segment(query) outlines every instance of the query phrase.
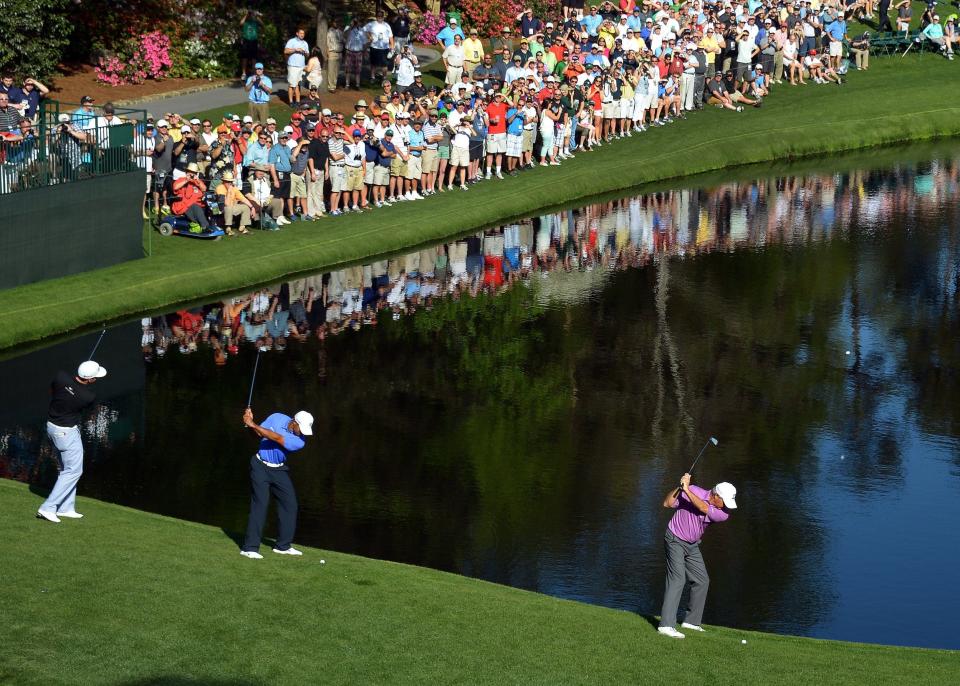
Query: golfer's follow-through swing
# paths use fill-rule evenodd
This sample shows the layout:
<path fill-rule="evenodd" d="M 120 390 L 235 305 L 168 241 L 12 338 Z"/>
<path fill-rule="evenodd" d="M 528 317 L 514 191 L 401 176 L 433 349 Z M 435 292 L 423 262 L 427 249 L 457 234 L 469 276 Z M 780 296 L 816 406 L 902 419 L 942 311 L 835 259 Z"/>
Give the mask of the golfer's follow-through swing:
<path fill-rule="evenodd" d="M 709 579 L 699 546 L 700 541 L 709 523 L 726 521 L 731 510 L 736 509 L 736 489 L 731 483 L 720 482 L 711 491 L 691 484 L 691 473 L 708 446 L 718 444 L 717 439 L 711 437 L 703 447 L 687 473 L 681 478 L 680 487 L 671 489 L 664 499 L 663 506 L 676 510 L 669 523 L 665 535 L 665 544 L 667 575 L 659 629 L 661 634 L 674 638 L 684 638 L 684 634 L 677 630 L 676 623 L 681 596 L 687 581 L 691 584 L 689 609 L 681 626 L 692 631 L 704 631 L 701 625 L 708 587 Z"/>
<path fill-rule="evenodd" d="M 241 554 L 251 559 L 262 559 L 259 549 L 271 494 L 277 499 L 278 531 L 273 553 L 301 556 L 302 552 L 292 547 L 296 524 L 297 508 L 297 499 L 286 461 L 289 454 L 304 447 L 304 436 L 312 435 L 313 416 L 305 411 L 299 411 L 292 417 L 279 413 L 272 414 L 261 424 L 255 423 L 250 405 L 259 359 L 258 351 L 248 399 L 248 405 L 243 414 L 243 423 L 261 438 L 258 449 L 250 461 L 251 501 L 249 520 Z"/>

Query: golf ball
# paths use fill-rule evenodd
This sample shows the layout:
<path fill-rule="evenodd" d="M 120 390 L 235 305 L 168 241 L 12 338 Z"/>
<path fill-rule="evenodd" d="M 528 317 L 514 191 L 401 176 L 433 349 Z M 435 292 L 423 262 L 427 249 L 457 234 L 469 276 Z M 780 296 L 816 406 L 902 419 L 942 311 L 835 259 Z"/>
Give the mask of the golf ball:
<path fill-rule="evenodd" d="M 325 560 L 321 559 L 320 562 L 321 565 L 325 564 Z"/>
<path fill-rule="evenodd" d="M 742 641 L 741 639 L 741 644 L 745 645 L 747 644 L 747 640 L 743 639 Z"/>
<path fill-rule="evenodd" d="M 850 355 L 851 354 L 849 350 L 848 349 L 845 353 L 846 355 Z"/>

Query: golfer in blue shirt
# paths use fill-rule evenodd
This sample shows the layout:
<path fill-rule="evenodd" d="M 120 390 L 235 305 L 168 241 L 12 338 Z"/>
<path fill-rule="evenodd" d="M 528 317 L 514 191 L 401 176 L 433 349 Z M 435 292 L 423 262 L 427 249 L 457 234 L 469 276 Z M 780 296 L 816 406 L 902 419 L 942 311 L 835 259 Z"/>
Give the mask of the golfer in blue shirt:
<path fill-rule="evenodd" d="M 281 413 L 271 414 L 260 426 L 254 421 L 251 408 L 247 408 L 243 415 L 243 423 L 261 438 L 257 453 L 251 459 L 250 469 L 251 481 L 251 508 L 246 535 L 240 554 L 251 559 L 262 559 L 259 549 L 271 493 L 277 499 L 278 531 L 273 553 L 299 556 L 303 553 L 291 546 L 295 531 L 297 511 L 297 499 L 286 462 L 288 454 L 304 447 L 304 436 L 312 435 L 313 416 L 305 411 L 298 411 L 293 418 Z"/>

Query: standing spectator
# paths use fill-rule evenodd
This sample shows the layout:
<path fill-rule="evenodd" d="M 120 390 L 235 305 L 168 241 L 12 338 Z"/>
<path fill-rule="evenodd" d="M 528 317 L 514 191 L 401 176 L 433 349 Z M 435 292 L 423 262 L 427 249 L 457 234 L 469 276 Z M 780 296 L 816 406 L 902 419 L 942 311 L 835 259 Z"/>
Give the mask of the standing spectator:
<path fill-rule="evenodd" d="M 543 23 L 538 17 L 534 16 L 533 9 L 528 7 L 524 11 L 517 15 L 516 19 L 520 24 L 520 33 L 522 38 L 530 38 L 542 32 L 544 27 Z"/>
<path fill-rule="evenodd" d="M 38 123 L 38 116 L 40 101 L 49 93 L 49 89 L 43 84 L 32 78 L 25 78 L 21 88 L 11 88 L 8 92 L 10 103 L 19 109 L 22 116 L 28 119 L 34 124 Z"/>
<path fill-rule="evenodd" d="M 298 216 L 306 220 L 313 220 L 308 210 L 308 199 L 307 182 L 310 138 L 303 136 L 297 141 L 291 152 L 290 194 L 291 219 L 296 221 Z M 286 127 L 293 133 L 293 127 Z"/>
<path fill-rule="evenodd" d="M 451 17 L 448 22 L 448 25 L 439 31 L 437 35 L 437 42 L 438 48 L 442 51 L 454 43 L 454 37 L 459 36 L 461 40 L 465 38 L 464 32 L 458 25 L 456 17 Z"/>
<path fill-rule="evenodd" d="M 157 121 L 157 132 L 154 143 L 152 167 L 154 174 L 154 185 L 153 192 L 154 208 L 159 208 L 167 204 L 168 194 L 172 184 L 173 156 L 174 141 L 169 132 L 169 124 L 167 120 L 161 119 Z"/>
<path fill-rule="evenodd" d="M 501 35 L 494 35 L 490 40 L 491 52 L 495 54 L 500 53 L 507 49 L 509 55 L 513 52 L 512 29 L 508 26 L 504 26 L 500 34 Z"/>
<path fill-rule="evenodd" d="M 259 59 L 259 48 L 258 43 L 260 32 L 263 28 L 263 24 L 255 10 L 248 10 L 241 22 L 240 33 L 241 33 L 240 54 L 241 80 L 246 81 L 250 66 Z"/>
<path fill-rule="evenodd" d="M 270 167 L 270 173 L 274 186 L 274 196 L 280 198 L 284 206 L 284 215 L 289 215 L 291 220 L 295 218 L 294 203 L 290 194 L 292 162 L 292 151 L 288 144 L 292 133 L 292 127 L 286 127 L 278 133 L 278 144 L 272 146 L 268 155 L 268 163 Z"/>
<path fill-rule="evenodd" d="M 495 172 L 498 179 L 503 179 L 501 168 L 503 155 L 507 150 L 507 119 L 508 109 L 502 92 L 496 90 L 493 101 L 487 107 L 486 112 L 488 119 L 488 124 L 486 166 L 486 179 L 490 179 L 495 165 Z"/>
<path fill-rule="evenodd" d="M 340 209 L 340 200 L 346 184 L 344 136 L 344 130 L 337 125 L 328 141 L 328 152 L 327 171 L 331 187 L 331 191 L 329 208 L 331 217 L 336 217 L 344 214 Z"/>
<path fill-rule="evenodd" d="M 401 93 L 406 92 L 413 84 L 415 80 L 415 73 L 417 73 L 418 60 L 409 45 L 404 45 L 398 52 L 394 59 L 394 68 L 396 75 L 396 79 L 397 87 Z"/>
<path fill-rule="evenodd" d="M 248 114 L 256 122 L 265 122 L 269 115 L 269 103 L 272 91 L 272 80 L 264 74 L 264 65 L 258 61 L 254 66 L 255 73 L 246 79 L 245 88 L 248 94 Z"/>
<path fill-rule="evenodd" d="M 319 98 L 318 92 L 323 80 L 323 73 L 320 47 L 318 46 L 312 49 L 305 68 L 305 75 L 308 85 L 311 97 L 315 97 L 318 104 Z"/>
<path fill-rule="evenodd" d="M 886 31 L 893 32 L 893 28 L 890 22 L 889 14 L 890 4 L 891 0 L 880 0 L 878 7 L 879 14 L 878 31 L 882 32 Z"/>
<path fill-rule="evenodd" d="M 0 92 L 0 134 L 14 133 L 19 131 L 19 123 L 22 117 L 20 110 L 13 106 L 10 102 L 8 93 Z"/>
<path fill-rule="evenodd" d="M 346 181 L 344 193 L 344 209 L 359 212 L 366 207 L 366 199 L 364 195 L 364 180 L 366 168 L 366 147 L 363 141 L 363 131 L 355 127 L 345 145 L 344 161 L 346 166 Z"/>
<path fill-rule="evenodd" d="M 335 92 L 338 82 L 341 62 L 345 46 L 345 38 L 343 30 L 331 19 L 326 36 L 327 48 L 327 86 L 328 92 Z"/>
<path fill-rule="evenodd" d="M 448 87 L 453 86 L 460 82 L 465 58 L 465 53 L 463 48 L 461 36 L 458 34 L 454 36 L 452 44 L 446 47 L 442 55 L 442 59 L 446 72 L 445 82 Z"/>
<path fill-rule="evenodd" d="M 382 11 L 378 11 L 374 20 L 369 22 L 364 28 L 370 47 L 371 78 L 375 82 L 378 78 L 386 78 L 388 67 L 387 54 L 394 49 L 394 38 L 390 25 L 384 21 L 384 15 Z"/>
<path fill-rule="evenodd" d="M 471 29 L 469 38 L 463 41 L 463 47 L 465 55 L 463 67 L 468 74 L 473 75 L 475 71 L 480 65 L 484 58 L 484 50 L 482 42 L 479 39 L 477 29 Z"/>
<path fill-rule="evenodd" d="M 308 213 L 313 217 L 321 217 L 325 214 L 324 197 L 324 182 L 327 171 L 327 162 L 329 158 L 329 130 L 318 125 L 314 130 L 314 136 L 309 145 L 309 154 L 308 165 L 309 171 L 307 191 L 308 195 Z"/>
<path fill-rule="evenodd" d="M 390 23 L 391 30 L 394 38 L 394 48 L 396 52 L 402 52 L 403 48 L 410 44 L 410 31 L 411 27 L 408 9 L 406 5 L 401 4 L 396 15 Z"/>
<path fill-rule="evenodd" d="M 841 63 L 843 51 L 843 40 L 849 41 L 849 37 L 847 34 L 847 26 L 842 14 L 839 14 L 835 20 L 828 25 L 826 31 L 829 42 L 828 54 L 830 66 L 835 70 L 839 69 Z"/>
<path fill-rule="evenodd" d="M 286 60 L 288 89 L 287 87 L 288 102 L 291 106 L 300 102 L 300 84 L 302 80 L 307 58 L 310 52 L 309 47 L 305 39 L 305 29 L 300 27 L 295 30 L 295 35 L 288 40 L 284 49 L 284 56 Z"/>
<path fill-rule="evenodd" d="M 354 90 L 360 90 L 360 78 L 364 52 L 367 44 L 367 35 L 363 27 L 359 25 L 359 17 L 354 17 L 346 33 L 345 88 L 350 88 L 351 78 L 354 82 Z"/>

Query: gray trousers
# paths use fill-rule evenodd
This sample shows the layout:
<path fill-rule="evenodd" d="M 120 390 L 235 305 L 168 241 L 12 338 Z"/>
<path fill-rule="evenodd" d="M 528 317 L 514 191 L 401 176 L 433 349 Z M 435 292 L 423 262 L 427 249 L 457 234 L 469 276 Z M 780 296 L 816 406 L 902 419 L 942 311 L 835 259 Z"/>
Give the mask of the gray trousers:
<path fill-rule="evenodd" d="M 709 578 L 698 543 L 692 544 L 679 539 L 668 528 L 664 538 L 667 568 L 666 584 L 659 627 L 674 627 L 677 622 L 677 615 L 682 593 L 688 579 L 691 584 L 689 609 L 684 619 L 685 622 L 696 625 L 701 624 L 709 583 Z"/>
<path fill-rule="evenodd" d="M 66 428 L 47 422 L 47 434 L 60 454 L 60 472 L 57 480 L 47 500 L 41 505 L 40 510 L 54 512 L 70 512 L 75 511 L 75 500 L 78 482 L 82 474 L 83 468 L 83 449 L 80 432 L 77 426 Z"/>

